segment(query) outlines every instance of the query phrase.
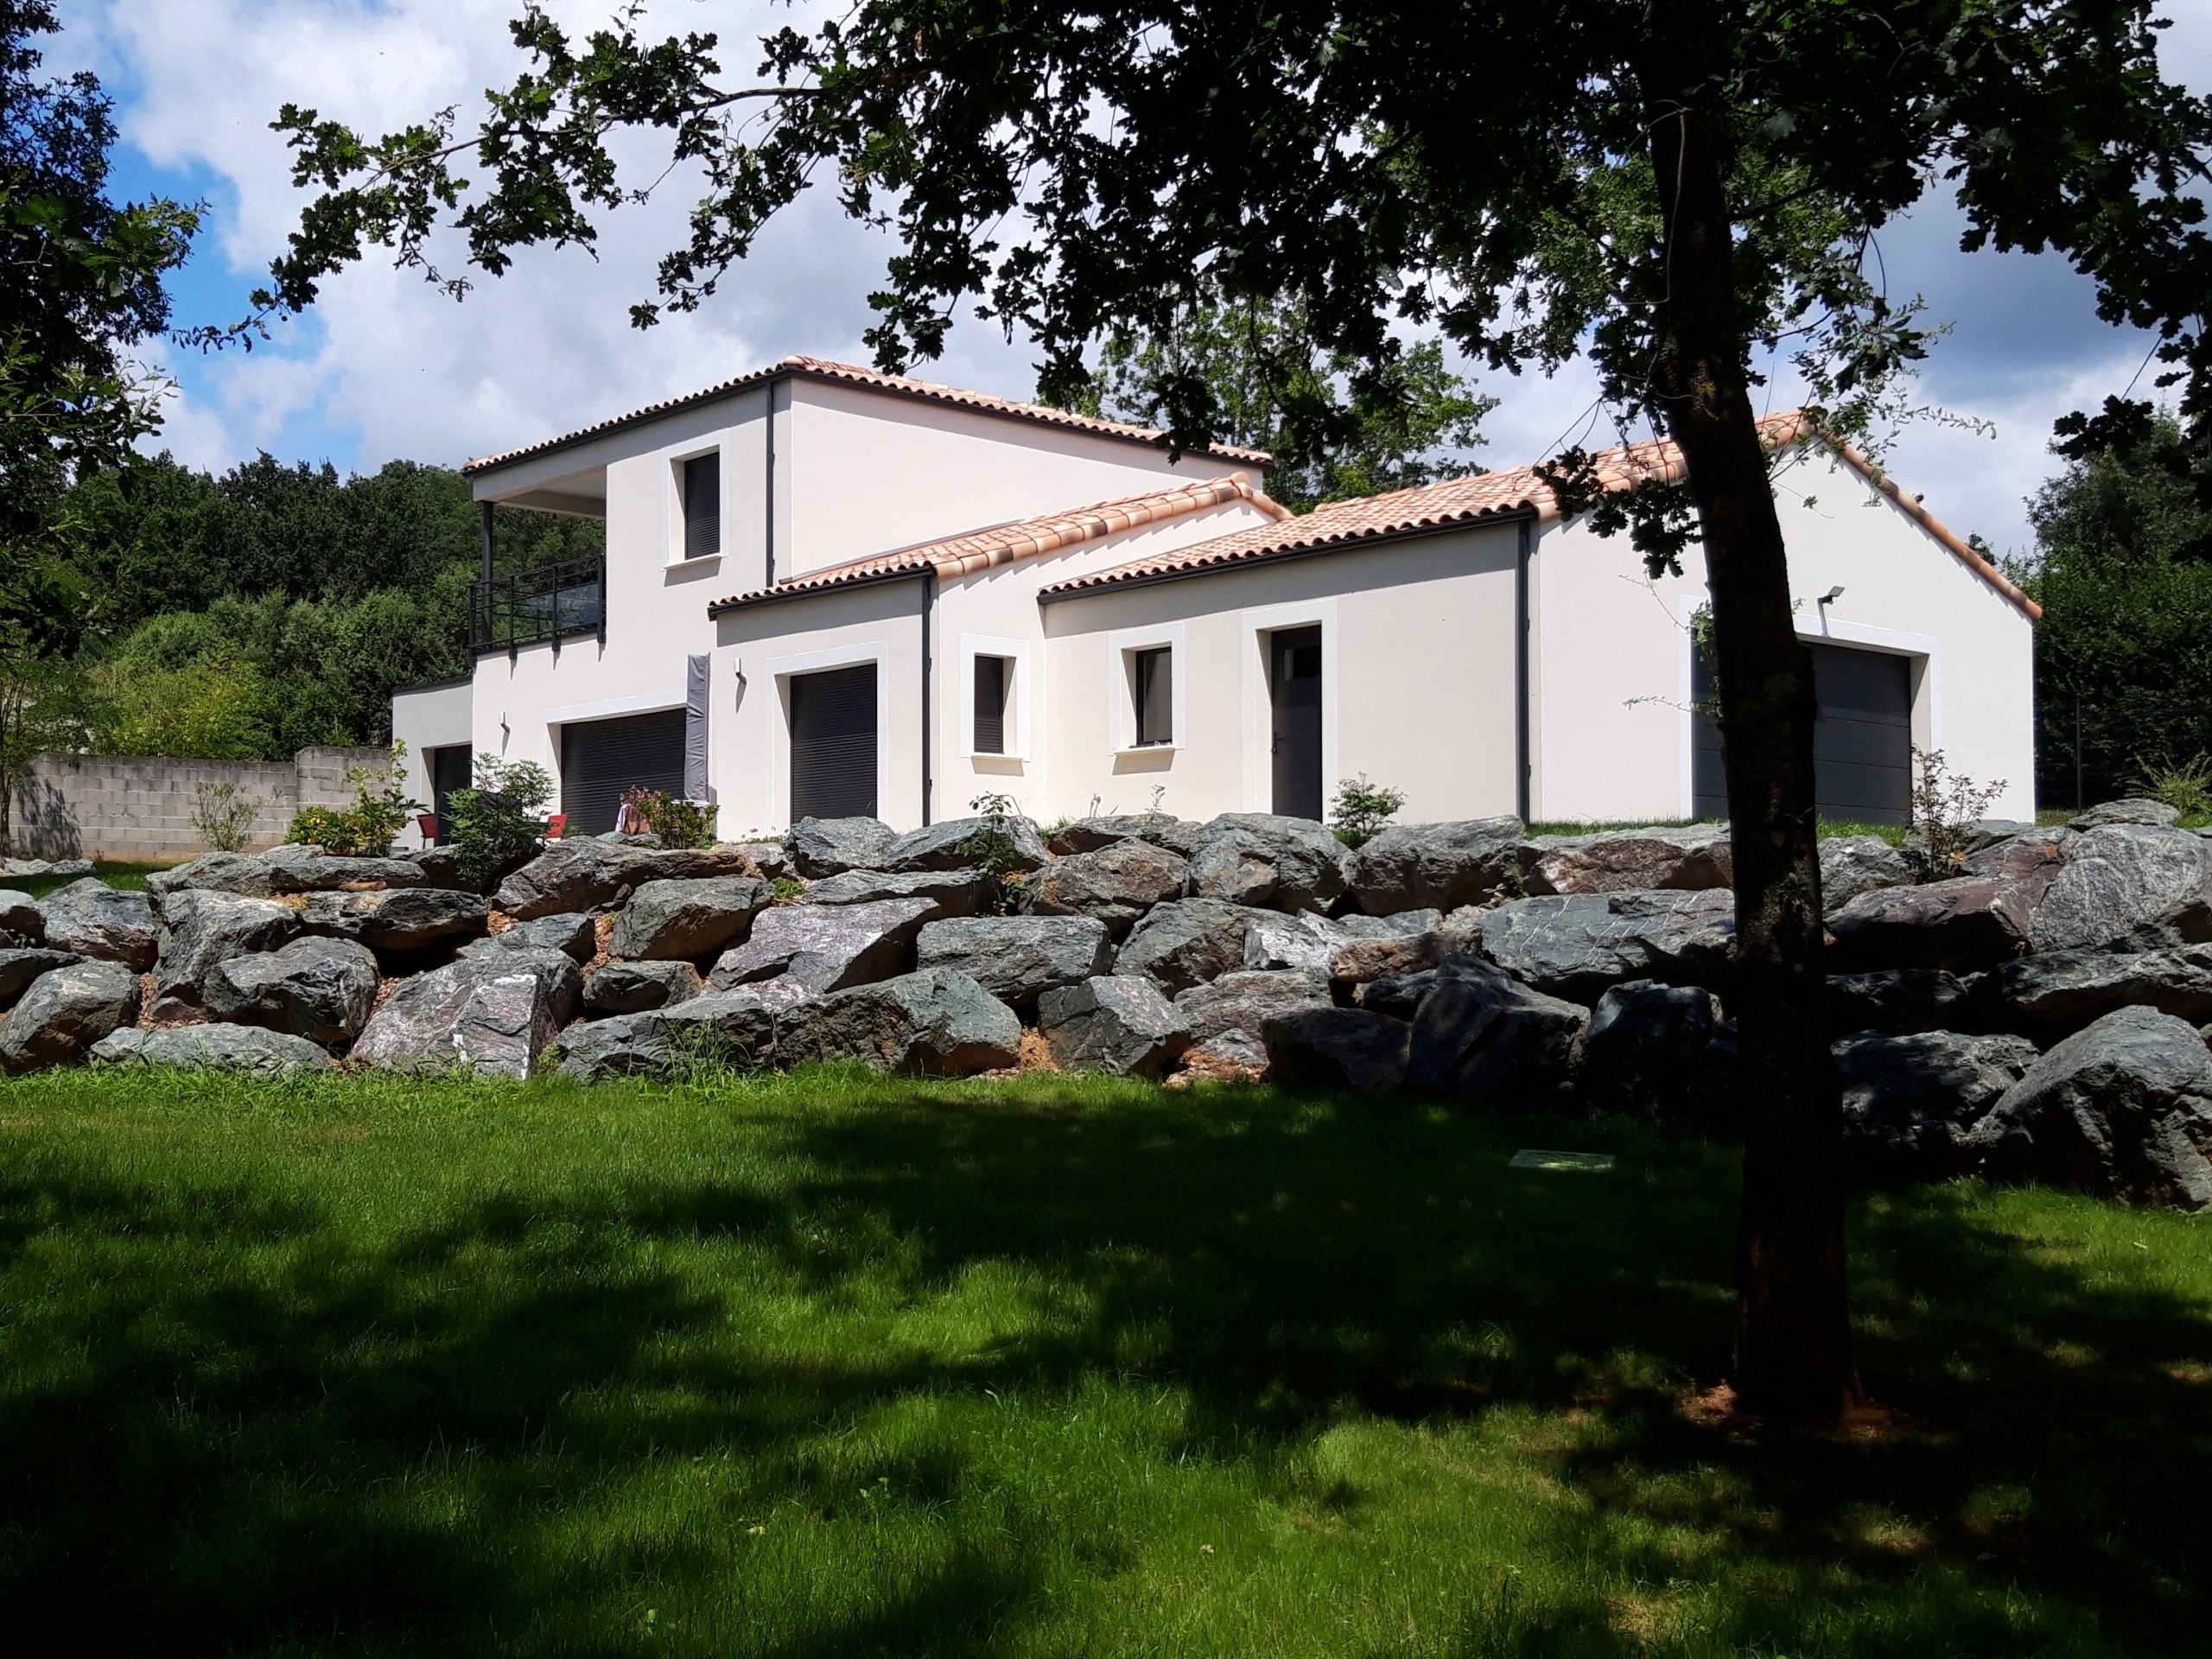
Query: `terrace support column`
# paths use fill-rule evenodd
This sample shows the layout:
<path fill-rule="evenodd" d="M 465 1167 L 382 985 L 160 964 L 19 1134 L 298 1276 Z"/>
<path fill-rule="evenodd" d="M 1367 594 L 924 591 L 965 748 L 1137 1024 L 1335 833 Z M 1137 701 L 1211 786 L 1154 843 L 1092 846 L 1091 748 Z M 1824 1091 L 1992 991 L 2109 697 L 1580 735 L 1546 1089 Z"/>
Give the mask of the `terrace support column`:
<path fill-rule="evenodd" d="M 494 523 L 495 504 L 488 499 L 479 503 L 480 531 L 480 579 L 487 584 L 493 577 L 494 547 Z"/>

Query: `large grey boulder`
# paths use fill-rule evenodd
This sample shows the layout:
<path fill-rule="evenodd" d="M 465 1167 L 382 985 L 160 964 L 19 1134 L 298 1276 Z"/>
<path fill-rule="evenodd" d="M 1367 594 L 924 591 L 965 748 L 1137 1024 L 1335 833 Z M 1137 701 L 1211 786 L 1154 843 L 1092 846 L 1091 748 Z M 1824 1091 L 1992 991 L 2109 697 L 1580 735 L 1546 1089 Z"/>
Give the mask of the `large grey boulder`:
<path fill-rule="evenodd" d="M 470 956 L 521 950 L 559 950 L 581 964 L 588 963 L 597 954 L 597 930 L 594 918 L 581 912 L 561 912 L 517 923 L 499 932 L 472 941 L 461 953 Z"/>
<path fill-rule="evenodd" d="M 636 1014 L 678 1004 L 701 995 L 704 987 L 701 976 L 690 961 L 607 962 L 589 976 L 585 983 L 582 1004 L 587 1013 L 594 1016 Z"/>
<path fill-rule="evenodd" d="M 372 951 L 352 941 L 311 936 L 297 939 L 272 952 L 240 957 L 213 964 L 201 982 L 200 996 L 207 1015 L 218 1020 L 262 1027 L 335 1048 L 350 1042 L 367 1025 L 379 987 L 378 965 Z"/>
<path fill-rule="evenodd" d="M 1699 1103 L 1694 1093 L 1699 1065 L 1720 1026 L 1714 996 L 1704 988 L 1639 980 L 1612 986 L 1600 997 L 1582 1035 L 1576 1090 L 1578 1100 L 1592 1112 L 1637 1116 L 1662 1122 L 1680 1122 L 1695 1116 Z"/>
<path fill-rule="evenodd" d="M 2095 804 L 2069 821 L 2069 828 L 2084 831 L 2111 825 L 2129 824 L 2170 827 L 2177 823 L 2180 814 L 2176 807 L 2152 798 L 2132 797 Z"/>
<path fill-rule="evenodd" d="M 975 870 L 918 871 L 896 874 L 855 869 L 815 882 L 799 898 L 800 904 L 837 906 L 874 903 L 893 899 L 925 899 L 935 906 L 926 920 L 975 915 L 989 908 L 995 896 L 992 877 Z"/>
<path fill-rule="evenodd" d="M 154 967 L 158 952 L 157 925 L 146 893 L 120 891 L 89 876 L 51 893 L 38 904 L 44 923 L 44 942 L 50 947 L 89 958 L 117 962 L 141 973 Z"/>
<path fill-rule="evenodd" d="M 1360 909 L 1374 916 L 1429 907 L 1445 912 L 1486 901 L 1505 890 L 1522 891 L 1539 854 L 1524 841 L 1525 827 L 1518 817 L 1503 817 L 1386 828 L 1360 848 L 1350 861 L 1346 880 Z"/>
<path fill-rule="evenodd" d="M 1065 1070 L 1089 1070 L 1155 1078 L 1191 1045 L 1192 1034 L 1183 1017 L 1149 980 L 1128 976 L 1098 976 L 1077 985 L 1046 991 L 1039 1000 L 1039 1025 L 1057 1064 Z"/>
<path fill-rule="evenodd" d="M 1878 889 L 1914 884 L 1919 879 L 1915 866 L 1902 849 L 1877 836 L 1834 836 L 1820 841 L 1818 848 L 1823 910 L 1830 915 L 1862 893 Z"/>
<path fill-rule="evenodd" d="M 1660 890 L 1695 890 L 1732 887 L 1732 848 L 1726 823 L 1700 823 L 1685 826 L 1535 837 L 1529 844 L 1539 853 L 1529 886 L 1533 892 L 1560 894 Z"/>
<path fill-rule="evenodd" d="M 2109 1014 L 2044 1054 L 1973 1129 L 1968 1145 L 1992 1179 L 2071 1187 L 2130 1203 L 2191 1210 L 2212 1208 L 2212 1050 L 2187 1022 L 2148 1007 L 2127 1007 Z"/>
<path fill-rule="evenodd" d="M 878 868 L 889 873 L 983 868 L 988 855 L 984 837 L 996 836 L 1002 843 L 996 849 L 996 867 L 1001 874 L 1032 871 L 1044 866 L 1050 858 L 1036 823 L 1026 817 L 1009 815 L 1001 819 L 976 817 L 953 819 L 922 827 L 896 837 L 885 851 Z"/>
<path fill-rule="evenodd" d="M 141 1008 L 141 987 L 137 973 L 125 964 L 111 960 L 88 960 L 54 969 L 39 976 L 0 1022 L 0 1069 L 16 1074 L 79 1063 L 93 1045 L 119 1027 L 136 1024 Z"/>
<path fill-rule="evenodd" d="M 288 843 L 257 853 L 212 852 L 186 864 L 149 875 L 146 887 L 157 904 L 172 893 L 194 890 L 224 891 L 250 897 L 269 897 L 308 892 L 454 885 L 456 879 L 448 870 L 430 868 L 414 858 L 336 856 L 312 845 Z"/>
<path fill-rule="evenodd" d="M 873 817 L 825 819 L 805 817 L 792 826 L 785 842 L 798 874 L 812 880 L 853 870 L 881 870 L 883 859 L 897 834 L 887 824 Z"/>
<path fill-rule="evenodd" d="M 792 878 L 798 875 L 798 866 L 788 848 L 782 842 L 746 842 L 736 844 L 738 849 L 746 858 L 755 874 L 772 881 L 778 878 Z"/>
<path fill-rule="evenodd" d="M 709 978 L 716 990 L 778 980 L 788 981 L 804 995 L 817 995 L 901 974 L 912 968 L 915 937 L 935 908 L 935 900 L 915 897 L 841 906 L 790 906 L 772 907 L 756 918 L 747 942 L 723 953 Z"/>
<path fill-rule="evenodd" d="M 2031 828 L 1994 842 L 1968 855 L 1961 867 L 1961 874 L 2003 877 L 2019 881 L 2037 881 L 2044 888 L 2055 878 L 2080 840 L 2082 833 L 2068 826 L 2047 829 Z"/>
<path fill-rule="evenodd" d="M 1888 1174 L 1912 1179 L 1942 1179 L 1967 1172 L 1976 1160 L 1969 1139 L 1974 1126 L 2037 1060 L 2034 1044 L 2014 1035 L 1970 1035 L 1934 1030 L 1905 1035 L 1862 1032 L 1837 1039 L 1830 1046 L 1841 1088 L 1846 1141 L 1857 1154 Z"/>
<path fill-rule="evenodd" d="M 1054 830 L 1047 840 L 1048 849 L 1058 856 L 1079 855 L 1126 839 L 1139 839 L 1159 845 L 1187 858 L 1205 825 L 1201 822 L 1179 819 L 1163 813 L 1096 816 L 1073 821 Z"/>
<path fill-rule="evenodd" d="M 1035 873 L 1026 884 L 1029 910 L 1039 915 L 1082 915 L 1102 921 L 1116 940 L 1126 938 L 1137 921 L 1155 906 L 1182 896 L 1190 876 L 1190 861 L 1174 851 L 1141 839 L 1121 839 L 1094 849 L 1058 859 Z"/>
<path fill-rule="evenodd" d="M 1929 883 L 1873 890 L 1854 898 L 1828 917 L 1830 971 L 1846 974 L 1898 968 L 1942 969 L 1955 974 L 1974 972 L 2008 959 L 2027 950 L 2036 896 L 2030 888 L 2000 877 L 1962 876 Z"/>
<path fill-rule="evenodd" d="M 1411 1030 L 1406 1022 L 1364 1009 L 1325 1007 L 1269 1015 L 1262 1027 L 1270 1080 L 1293 1089 L 1375 1093 L 1394 1092 L 1405 1083 Z"/>
<path fill-rule="evenodd" d="M 41 948 L 0 950 L 0 1011 L 11 1007 L 39 976 L 55 969 L 84 960 L 73 954 Z"/>
<path fill-rule="evenodd" d="M 1313 912 L 1287 915 L 1265 912 L 1253 917 L 1245 931 L 1243 966 L 1248 970 L 1263 971 L 1293 968 L 1326 974 L 1338 950 L 1352 942 L 1353 936 L 1339 924 Z"/>
<path fill-rule="evenodd" d="M 1827 988 L 1828 1028 L 1834 1037 L 1864 1032 L 1900 1035 L 1941 1030 L 1980 1030 L 1986 1022 L 1974 1010 L 1966 985 L 1948 971 L 1932 969 L 1903 969 L 1828 977 Z"/>
<path fill-rule="evenodd" d="M 2050 882 L 2033 915 L 2032 939 L 2037 951 L 2082 950 L 2139 951 L 2212 940 L 2212 844 L 2186 830 L 2143 824 L 2121 823 L 2093 828 L 2072 844 L 2063 868 Z"/>
<path fill-rule="evenodd" d="M 760 1067 L 776 1059 L 777 1009 L 748 989 L 692 997 L 676 1006 L 618 1015 L 569 1028 L 561 1034 L 557 1046 L 557 1071 L 562 1076 L 589 1084 L 623 1077 L 665 1074 L 690 1063 Z"/>
<path fill-rule="evenodd" d="M 1412 1020 L 1407 1082 L 1471 1103 L 1530 1095 L 1555 1085 L 1567 1075 L 1575 1046 L 1591 1015 L 1579 1004 L 1534 990 L 1491 963 L 1471 957 L 1453 957 L 1431 973 L 1432 983 L 1419 999 Z"/>
<path fill-rule="evenodd" d="M 1122 946 L 1113 970 L 1118 974 L 1147 976 L 1167 995 L 1243 969 L 1246 930 L 1265 912 L 1216 899 L 1199 898 L 1172 901 L 1155 907 L 1137 924 Z"/>
<path fill-rule="evenodd" d="M 632 960 L 694 960 L 719 952 L 742 937 L 751 921 L 772 901 L 768 884 L 753 876 L 649 880 L 639 886 L 618 916 L 608 944 L 611 956 Z"/>
<path fill-rule="evenodd" d="M 304 1039 L 257 1027 L 221 1024 L 197 1024 L 164 1029 L 118 1028 L 92 1046 L 86 1058 L 93 1065 L 150 1065 L 199 1071 L 219 1071 L 265 1077 L 283 1077 L 328 1070 L 332 1061 L 321 1047 Z"/>
<path fill-rule="evenodd" d="M 2050 1044 L 2073 1033 L 2119 1008 L 2133 1005 L 2152 1007 L 2198 1026 L 2212 1021 L 2212 944 L 2195 944 L 2158 951 L 2110 953 L 2096 950 L 2067 950 L 2019 958 L 1976 977 L 1970 990 L 1977 1016 L 1993 1028 L 2016 1032 Z"/>
<path fill-rule="evenodd" d="M 216 965 L 239 957 L 276 950 L 299 934 L 302 918 L 293 907 L 279 900 L 248 897 L 220 890 L 188 889 L 164 896 L 150 1017 L 158 1021 L 188 1020 L 204 1016 L 206 1007 L 201 983 Z"/>
<path fill-rule="evenodd" d="M 357 892 L 317 892 L 309 893 L 299 916 L 305 933 L 347 939 L 382 953 L 400 954 L 484 935 L 489 924 L 486 901 L 479 894 L 451 889 L 401 888 Z"/>
<path fill-rule="evenodd" d="M 516 951 L 499 958 L 467 958 L 403 982 L 371 1019 L 353 1047 L 353 1058 L 374 1067 L 407 1071 L 436 1071 L 465 1066 L 480 1077 L 527 1079 L 575 1011 L 581 992 L 581 978 L 575 963 L 563 953 Z"/>
<path fill-rule="evenodd" d="M 1320 976 L 1300 970 L 1230 972 L 1210 982 L 1192 985 L 1175 994 L 1173 1006 L 1192 1033 L 1192 1055 L 1216 1065 L 1258 1070 L 1268 1064 L 1262 1028 L 1268 1017 L 1332 1007 L 1329 985 Z"/>
<path fill-rule="evenodd" d="M 561 840 L 500 882 L 492 906 L 520 921 L 566 912 L 598 912 L 618 905 L 629 892 L 648 881 L 747 875 L 752 867 L 741 845 L 720 844 L 703 849 L 664 849 L 633 840 L 618 841 L 588 837 Z"/>
<path fill-rule="evenodd" d="M 1189 888 L 1194 896 L 1282 912 L 1325 911 L 1344 893 L 1349 851 L 1326 827 L 1313 821 L 1272 814 L 1224 814 L 1207 823 L 1197 836 L 1190 860 Z"/>
<path fill-rule="evenodd" d="M 1355 938 L 1338 949 L 1331 957 L 1326 969 L 1329 978 L 1341 985 L 1357 988 L 1381 980 L 1397 978 L 1437 967 L 1447 955 L 1471 950 L 1471 939 L 1467 936 L 1454 937 L 1437 930 L 1406 937 L 1375 938 Z"/>
<path fill-rule="evenodd" d="M 785 1009 L 774 1050 L 779 1064 L 855 1059 L 874 1070 L 931 1075 L 965 1075 L 1014 1065 L 1022 1028 L 1013 1010 L 963 974 L 936 967 L 877 983 L 857 986 Z"/>
<path fill-rule="evenodd" d="M 1716 987 L 1725 984 L 1734 934 L 1732 893 L 1713 889 L 1682 892 L 1535 897 L 1506 903 L 1481 917 L 1480 952 L 1516 978 L 1542 992 L 1589 1005 L 1613 984 L 1637 978 Z"/>
<path fill-rule="evenodd" d="M 11 889 L 0 889 L 0 931 L 35 945 L 43 942 L 45 918 L 35 900 L 27 893 Z"/>
<path fill-rule="evenodd" d="M 1087 917 L 1018 915 L 955 918 L 927 923 L 916 937 L 917 964 L 920 969 L 944 969 L 964 975 L 1017 1011 L 1033 1010 L 1044 992 L 1077 984 L 1108 972 L 1116 954 L 1104 924 Z"/>

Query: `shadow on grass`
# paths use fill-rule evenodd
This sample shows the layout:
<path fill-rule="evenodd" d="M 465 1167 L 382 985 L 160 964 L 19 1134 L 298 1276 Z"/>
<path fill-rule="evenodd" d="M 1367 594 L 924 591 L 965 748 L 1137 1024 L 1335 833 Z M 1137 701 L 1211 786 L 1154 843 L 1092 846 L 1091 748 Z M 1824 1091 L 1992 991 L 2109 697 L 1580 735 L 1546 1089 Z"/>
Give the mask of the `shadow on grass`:
<path fill-rule="evenodd" d="M 556 1523 L 563 1507 L 686 1459 L 743 1456 L 773 1500 L 834 1521 L 874 1501 L 818 1449 L 823 1429 L 915 1399 L 1078 1398 L 1102 1380 L 1155 1379 L 1187 1396 L 1178 1456 L 1262 1467 L 1347 1421 L 1444 1423 L 1512 1406 L 1587 1425 L 1547 1455 L 1575 1502 L 1545 1515 L 1551 1548 L 1660 1585 L 1684 1570 L 1656 1538 L 1689 1527 L 1758 1583 L 1728 1616 L 1737 1651 L 1806 1639 L 1805 1586 L 1841 1570 L 1863 1593 L 1908 1586 L 1954 1652 L 2021 1651 L 1993 1588 L 2055 1599 L 2122 1651 L 2201 1652 L 2212 1527 L 2212 1328 L 2196 1301 L 2104 1282 L 2082 1262 L 1996 1228 L 1964 1188 L 1880 1192 L 1859 1210 L 1865 1358 L 1876 1390 L 1929 1432 L 1880 1445 L 1784 1434 L 1730 1436 L 1687 1422 L 1676 1403 L 1725 1363 L 1734 1193 L 1731 1149 L 1553 1119 L 1483 1121 L 1237 1091 L 1068 1104 L 1039 1083 L 1020 1091 L 884 1087 L 866 1108 L 779 1114 L 733 1096 L 721 1132 L 767 1144 L 783 1177 L 652 1176 L 632 1158 L 546 1192 L 509 1179 L 374 1243 L 323 1204 L 238 1182 L 151 1182 L 138 1160 L 47 1157 L 0 1176 L 0 1274 L 14 1331 L 0 1413 L 0 1605 L 28 1647 L 182 1655 L 305 1651 L 663 1652 L 650 1622 L 610 1620 L 638 1586 L 705 1586 L 731 1574 L 729 1531 L 647 1526 L 583 1541 Z M 1006 1651 L 1068 1589 L 1050 1544 L 1064 1522 L 1044 1495 L 997 1485 L 982 1500 L 956 1440 L 869 1469 L 906 1511 L 988 1510 L 863 1605 L 823 1605 L 772 1649 L 791 1655 Z M 859 1278 L 917 1302 L 985 1268 L 1024 1270 L 1060 1312 L 951 1357 L 880 1342 L 808 1357 L 718 1334 L 753 1294 L 681 1258 L 739 1245 L 773 1285 L 833 1307 Z M 1520 1608 L 1508 1586 L 1468 1612 L 1461 1653 L 1637 1652 L 1648 1644 L 1600 1599 Z M 1615 1148 L 1611 1176 L 1533 1174 L 1505 1167 L 1519 1144 Z M 1833 1652 L 1922 1651 L 1870 1627 L 1839 1637 Z M 1125 1563 L 1104 1543 L 1086 1566 L 1109 1576 Z"/>

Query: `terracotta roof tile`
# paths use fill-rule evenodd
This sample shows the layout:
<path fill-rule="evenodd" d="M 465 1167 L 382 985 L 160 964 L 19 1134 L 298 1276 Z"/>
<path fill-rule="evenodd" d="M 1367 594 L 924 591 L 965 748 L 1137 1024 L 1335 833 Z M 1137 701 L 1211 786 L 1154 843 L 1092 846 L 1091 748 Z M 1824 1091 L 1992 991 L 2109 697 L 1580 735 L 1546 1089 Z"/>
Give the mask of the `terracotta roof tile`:
<path fill-rule="evenodd" d="M 714 601 L 708 608 L 710 616 L 761 602 L 934 570 L 940 579 L 950 580 L 1243 499 L 1275 520 L 1291 517 L 1240 472 L 1224 479 L 1211 480 L 982 529 L 805 574 L 764 588 Z"/>
<path fill-rule="evenodd" d="M 463 473 L 473 476 L 577 444 L 780 379 L 798 378 L 849 385 L 1158 447 L 1162 434 L 1156 429 L 1086 416 L 824 359 L 791 354 L 773 365 L 677 397 L 664 400 L 537 443 L 473 460 L 463 465 Z M 1217 443 L 1203 453 L 1263 467 L 1273 459 L 1266 452 Z"/>
<path fill-rule="evenodd" d="M 1399 538 L 1532 513 L 1541 521 L 1560 517 L 1556 495 L 1531 467 L 1479 474 L 1376 496 L 1323 505 L 1313 512 L 1045 587 L 1039 598 L 1048 601 L 1135 583 L 1173 578 L 1272 558 L 1289 557 Z M 2034 620 L 2042 609 L 1989 561 L 1957 537 L 1852 446 L 1824 438 L 1798 410 L 1763 417 L 1761 436 L 1772 448 L 1819 438 L 1955 556 Z M 1684 465 L 1677 445 L 1663 440 L 1605 450 L 1592 457 L 1599 479 L 1611 491 L 1681 478 Z"/>

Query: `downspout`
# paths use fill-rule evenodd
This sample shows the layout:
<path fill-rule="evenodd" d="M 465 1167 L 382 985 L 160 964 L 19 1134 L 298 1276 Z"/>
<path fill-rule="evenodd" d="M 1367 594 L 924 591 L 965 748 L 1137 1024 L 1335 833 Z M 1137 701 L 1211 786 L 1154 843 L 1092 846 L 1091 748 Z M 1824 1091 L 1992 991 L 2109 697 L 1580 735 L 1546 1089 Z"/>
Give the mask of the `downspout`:
<path fill-rule="evenodd" d="M 938 577 L 933 567 L 923 571 L 923 594 L 920 617 L 921 645 L 921 824 L 925 828 L 932 823 L 933 766 L 932 763 L 934 712 L 931 702 L 934 616 Z"/>
<path fill-rule="evenodd" d="M 773 423 L 778 388 L 772 382 L 766 390 L 767 414 L 764 421 L 765 450 L 766 508 L 764 524 L 764 588 L 773 586 L 775 582 L 774 516 L 775 511 L 775 452 Z"/>
<path fill-rule="evenodd" d="M 1522 520 L 1518 527 L 1515 591 L 1516 613 L 1515 645 L 1516 698 L 1516 813 L 1526 828 L 1531 811 L 1533 751 L 1531 725 L 1531 659 L 1529 579 L 1535 536 L 1534 515 Z"/>

